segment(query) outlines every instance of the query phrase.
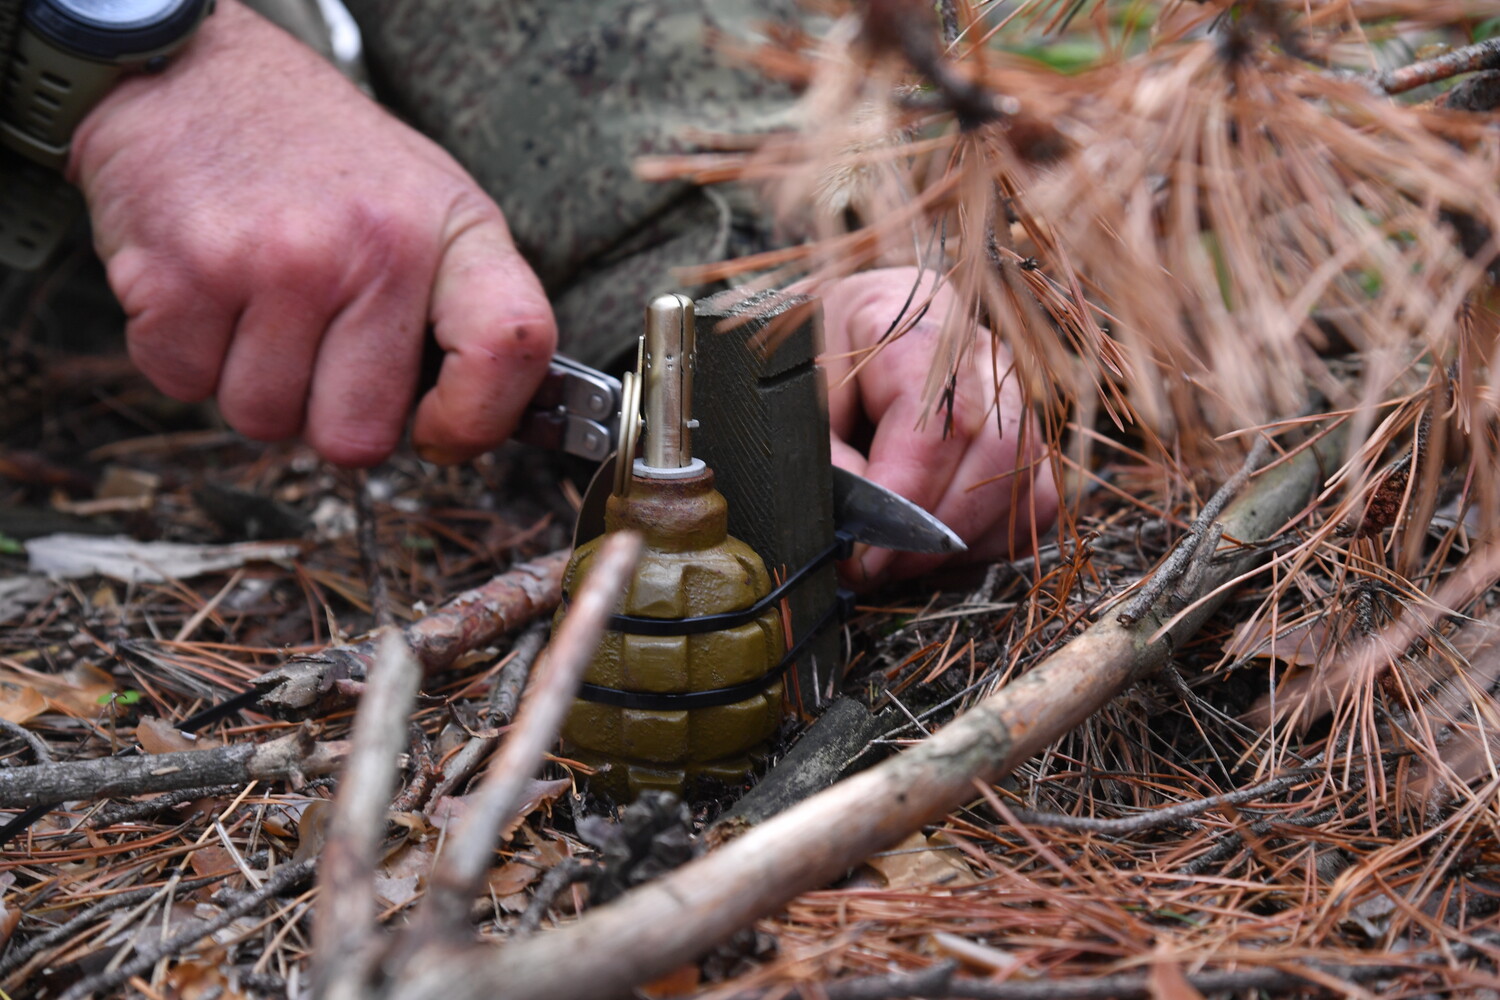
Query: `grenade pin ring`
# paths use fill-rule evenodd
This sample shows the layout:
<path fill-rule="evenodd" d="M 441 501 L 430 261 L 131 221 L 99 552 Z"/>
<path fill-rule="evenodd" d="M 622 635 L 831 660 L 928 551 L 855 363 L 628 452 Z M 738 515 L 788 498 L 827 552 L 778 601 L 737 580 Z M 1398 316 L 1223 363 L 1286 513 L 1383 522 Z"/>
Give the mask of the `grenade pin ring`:
<path fill-rule="evenodd" d="M 643 380 L 642 370 L 644 362 L 644 337 L 638 343 L 637 367 L 635 371 L 624 373 L 621 383 L 621 400 L 620 421 L 614 478 L 614 495 L 627 495 L 632 478 L 634 462 L 643 423 L 640 415 Z"/>

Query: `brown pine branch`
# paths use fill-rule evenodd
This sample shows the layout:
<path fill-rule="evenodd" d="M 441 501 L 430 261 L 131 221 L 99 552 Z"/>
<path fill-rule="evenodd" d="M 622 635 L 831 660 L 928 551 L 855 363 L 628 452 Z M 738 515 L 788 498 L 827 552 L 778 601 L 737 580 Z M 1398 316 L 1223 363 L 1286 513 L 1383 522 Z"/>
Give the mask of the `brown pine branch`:
<path fill-rule="evenodd" d="M 425 674 L 445 669 L 463 655 L 490 644 L 503 635 L 555 609 L 560 599 L 562 574 L 570 553 L 563 549 L 516 566 L 482 586 L 458 596 L 402 631 L 405 639 Z M 263 693 L 258 704 L 278 717 L 297 718 L 324 713 L 347 704 L 376 659 L 377 642 L 368 636 L 357 642 L 292 657 L 286 664 L 261 676 L 255 684 Z"/>
<path fill-rule="evenodd" d="M 1375 84 L 1386 93 L 1394 95 L 1465 73 L 1487 70 L 1500 69 L 1500 38 L 1492 38 L 1485 41 L 1453 50 L 1438 56 L 1395 69 L 1383 71 L 1375 76 Z"/>

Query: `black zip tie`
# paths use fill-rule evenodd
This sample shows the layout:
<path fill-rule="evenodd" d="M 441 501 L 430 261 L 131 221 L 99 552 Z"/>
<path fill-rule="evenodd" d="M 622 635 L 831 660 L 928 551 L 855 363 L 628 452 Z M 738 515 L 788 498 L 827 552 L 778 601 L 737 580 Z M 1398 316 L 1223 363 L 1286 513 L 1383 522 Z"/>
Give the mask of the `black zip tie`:
<path fill-rule="evenodd" d="M 811 574 L 836 559 L 847 559 L 852 552 L 853 538 L 844 531 L 835 531 L 835 541 L 759 600 L 745 608 L 726 612 L 682 618 L 656 618 L 619 614 L 611 615 L 606 626 L 608 630 L 633 635 L 656 636 L 677 636 L 701 634 L 732 629 L 752 622 L 779 603 L 786 594 L 800 584 Z M 562 604 L 565 611 L 569 602 L 565 595 Z"/>
<path fill-rule="evenodd" d="M 760 693 L 781 678 L 812 641 L 831 625 L 847 618 L 854 608 L 854 593 L 840 588 L 834 603 L 813 627 L 788 650 L 779 663 L 764 675 L 732 686 L 693 692 L 648 692 L 624 690 L 586 683 L 581 685 L 578 696 L 581 700 L 622 708 L 653 711 L 693 710 L 724 706 L 743 701 Z M 674 621 L 696 621 L 700 619 L 683 619 Z"/>

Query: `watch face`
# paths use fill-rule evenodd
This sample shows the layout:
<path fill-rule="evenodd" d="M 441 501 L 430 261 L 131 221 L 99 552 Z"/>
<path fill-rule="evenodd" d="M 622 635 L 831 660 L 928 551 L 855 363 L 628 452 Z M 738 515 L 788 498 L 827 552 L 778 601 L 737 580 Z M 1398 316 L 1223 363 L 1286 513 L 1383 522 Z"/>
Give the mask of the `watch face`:
<path fill-rule="evenodd" d="M 50 0 L 51 5 L 72 17 L 95 26 L 118 29 L 135 27 L 155 23 L 169 16 L 172 11 L 183 5 L 184 0 Z"/>
<path fill-rule="evenodd" d="M 25 0 L 23 15 L 26 24 L 36 33 L 58 47 L 86 58 L 104 61 L 124 61 L 168 48 L 188 37 L 212 4 L 212 0 Z"/>

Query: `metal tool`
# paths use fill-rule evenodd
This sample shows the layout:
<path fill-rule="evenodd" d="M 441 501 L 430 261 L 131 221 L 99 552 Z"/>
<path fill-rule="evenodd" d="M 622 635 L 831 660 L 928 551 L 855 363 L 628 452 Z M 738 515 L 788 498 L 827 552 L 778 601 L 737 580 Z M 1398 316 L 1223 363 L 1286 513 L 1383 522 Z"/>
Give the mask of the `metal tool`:
<path fill-rule="evenodd" d="M 602 463 L 584 495 L 574 539 L 576 545 L 603 532 L 605 503 L 612 490 L 619 493 L 619 481 L 626 478 L 616 466 L 616 449 L 621 437 L 621 405 L 625 390 L 619 379 L 561 355 L 556 355 L 542 386 L 524 415 L 515 439 Z M 835 523 L 858 542 L 913 553 L 955 553 L 965 551 L 966 545 L 946 524 L 916 504 L 890 490 L 852 472 L 834 466 L 833 471 Z M 691 447 L 686 430 L 682 447 Z M 625 411 L 635 414 L 638 402 Z"/>

